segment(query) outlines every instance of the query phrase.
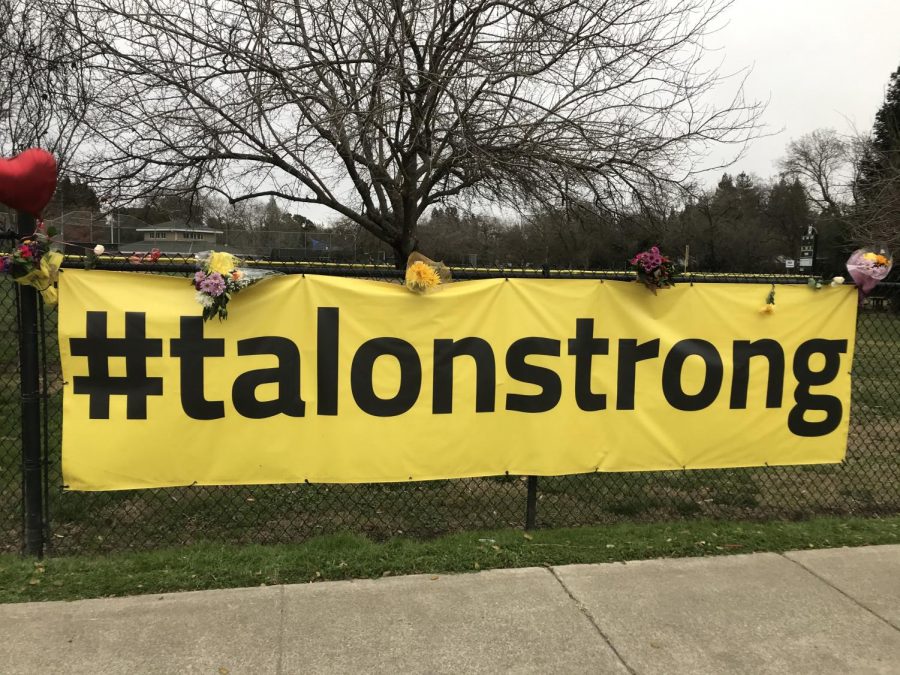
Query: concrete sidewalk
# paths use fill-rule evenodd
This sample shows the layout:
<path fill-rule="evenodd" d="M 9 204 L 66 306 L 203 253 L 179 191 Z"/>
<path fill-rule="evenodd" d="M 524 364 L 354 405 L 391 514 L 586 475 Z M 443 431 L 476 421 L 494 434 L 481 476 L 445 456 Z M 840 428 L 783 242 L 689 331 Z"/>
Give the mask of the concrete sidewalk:
<path fill-rule="evenodd" d="M 871 547 L 608 564 L 503 570 L 450 576 L 419 576 L 69 602 L 0 605 L 0 673 L 208 673 L 215 675 L 246 673 L 461 673 L 465 672 L 570 673 L 900 673 L 900 546 Z"/>

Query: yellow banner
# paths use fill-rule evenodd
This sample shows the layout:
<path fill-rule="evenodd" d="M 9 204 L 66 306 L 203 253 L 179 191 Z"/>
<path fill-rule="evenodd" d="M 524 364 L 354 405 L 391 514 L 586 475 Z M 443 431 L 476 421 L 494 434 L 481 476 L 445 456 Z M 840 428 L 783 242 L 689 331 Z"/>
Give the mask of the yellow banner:
<path fill-rule="evenodd" d="M 601 471 L 634 471 L 840 462 L 846 449 L 856 312 L 856 289 L 777 285 L 775 313 L 760 313 L 771 287 L 767 284 L 683 284 L 655 295 L 637 283 L 590 280 L 500 279 L 451 283 L 432 295 L 414 295 L 398 284 L 310 275 L 274 277 L 247 288 L 230 300 L 228 321 L 204 323 L 188 279 L 130 273 L 66 270 L 60 277 L 59 339 L 64 376 L 63 473 L 69 489 L 98 490 L 205 484 L 408 481 L 492 475 L 554 475 Z"/>

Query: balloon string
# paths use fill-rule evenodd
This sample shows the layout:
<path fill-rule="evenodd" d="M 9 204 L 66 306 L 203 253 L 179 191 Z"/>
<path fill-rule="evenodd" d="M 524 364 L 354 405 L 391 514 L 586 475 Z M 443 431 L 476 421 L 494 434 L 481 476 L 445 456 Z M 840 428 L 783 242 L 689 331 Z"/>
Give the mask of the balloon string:
<path fill-rule="evenodd" d="M 66 241 L 62 239 L 55 239 L 48 236 L 45 230 L 45 224 L 43 219 L 38 219 L 35 230 L 32 234 L 19 237 L 20 242 L 30 239 L 35 239 L 46 238 L 49 243 L 61 244 L 93 253 L 97 246 L 92 247 Z M 140 262 L 149 257 L 153 257 L 153 251 L 149 252 L 139 256 L 135 255 L 130 257 L 138 257 Z"/>

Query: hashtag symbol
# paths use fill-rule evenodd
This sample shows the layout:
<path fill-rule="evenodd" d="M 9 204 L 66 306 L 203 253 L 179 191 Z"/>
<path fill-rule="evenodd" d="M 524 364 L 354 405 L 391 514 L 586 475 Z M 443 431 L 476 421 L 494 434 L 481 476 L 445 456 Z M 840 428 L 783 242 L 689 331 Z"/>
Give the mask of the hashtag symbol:
<path fill-rule="evenodd" d="M 162 340 L 146 338 L 146 314 L 139 312 L 125 312 L 125 338 L 110 338 L 107 334 L 107 312 L 87 312 L 86 338 L 70 338 L 71 355 L 87 357 L 88 375 L 73 377 L 73 390 L 75 394 L 87 394 L 89 398 L 89 418 L 94 419 L 109 419 L 110 396 L 126 396 L 127 419 L 147 419 L 147 397 L 151 395 L 162 395 L 162 377 L 147 377 L 147 358 L 162 356 Z M 111 357 L 125 357 L 125 375 L 121 377 L 110 377 L 109 365 Z"/>

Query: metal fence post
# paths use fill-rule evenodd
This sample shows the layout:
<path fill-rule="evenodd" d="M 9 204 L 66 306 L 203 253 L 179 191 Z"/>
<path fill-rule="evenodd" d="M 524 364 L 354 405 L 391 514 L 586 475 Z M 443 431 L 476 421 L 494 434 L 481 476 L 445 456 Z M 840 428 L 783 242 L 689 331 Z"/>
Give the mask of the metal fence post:
<path fill-rule="evenodd" d="M 24 550 L 25 555 L 42 557 L 44 548 L 42 459 L 41 455 L 40 380 L 38 349 L 39 344 L 38 325 L 38 308 L 37 289 L 21 284 L 18 288 L 19 298 L 19 355 L 21 402 L 21 426 L 23 505 L 25 515 Z M 35 218 L 19 211 L 18 216 L 18 231 L 20 236 L 27 236 L 35 232 Z"/>
<path fill-rule="evenodd" d="M 533 530 L 536 526 L 537 504 L 537 476 L 527 476 L 527 483 L 526 505 L 525 530 Z"/>
<path fill-rule="evenodd" d="M 531 530 L 536 527 L 537 509 L 537 496 L 538 480 L 536 476 L 527 476 L 526 487 L 526 502 L 525 525 L 525 530 Z M 550 278 L 550 264 L 544 263 L 541 267 L 542 278 Z"/>

